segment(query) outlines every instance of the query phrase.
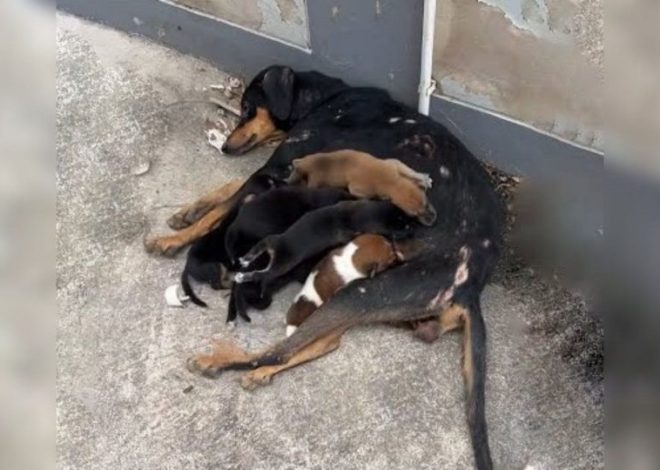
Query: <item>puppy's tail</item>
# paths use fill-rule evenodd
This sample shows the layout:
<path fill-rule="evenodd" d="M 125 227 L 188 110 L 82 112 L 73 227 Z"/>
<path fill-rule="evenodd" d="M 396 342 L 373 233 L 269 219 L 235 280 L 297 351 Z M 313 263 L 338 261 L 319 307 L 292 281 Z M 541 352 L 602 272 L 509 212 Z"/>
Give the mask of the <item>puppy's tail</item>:
<path fill-rule="evenodd" d="M 209 306 L 197 296 L 193 290 L 189 280 L 189 274 L 187 268 L 183 272 L 181 279 L 181 283 L 182 289 L 186 296 L 188 296 L 191 301 L 198 306 L 205 308 Z"/>
<path fill-rule="evenodd" d="M 466 395 L 466 410 L 468 425 L 472 443 L 476 467 L 479 470 L 492 470 L 492 463 L 488 441 L 488 437 L 485 413 L 485 388 L 486 366 L 486 330 L 479 303 L 480 299 L 476 298 L 465 305 L 464 330 L 463 371 Z"/>

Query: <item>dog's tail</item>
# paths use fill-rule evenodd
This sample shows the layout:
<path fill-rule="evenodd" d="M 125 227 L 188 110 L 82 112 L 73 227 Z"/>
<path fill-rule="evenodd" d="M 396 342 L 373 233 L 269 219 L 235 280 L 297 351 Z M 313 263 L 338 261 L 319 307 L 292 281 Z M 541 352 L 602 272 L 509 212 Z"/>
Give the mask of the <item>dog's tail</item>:
<path fill-rule="evenodd" d="M 198 306 L 205 308 L 209 306 L 197 296 L 191 286 L 189 279 L 189 274 L 186 266 L 182 274 L 181 283 L 182 289 L 186 296 L 188 296 L 191 301 Z"/>
<path fill-rule="evenodd" d="M 476 296 L 464 306 L 466 312 L 464 318 L 463 372 L 466 392 L 466 409 L 468 425 L 474 453 L 475 463 L 478 470 L 492 470 L 492 462 L 489 448 L 487 428 L 485 414 L 485 389 L 486 367 L 486 330 L 480 307 L 478 296 Z"/>

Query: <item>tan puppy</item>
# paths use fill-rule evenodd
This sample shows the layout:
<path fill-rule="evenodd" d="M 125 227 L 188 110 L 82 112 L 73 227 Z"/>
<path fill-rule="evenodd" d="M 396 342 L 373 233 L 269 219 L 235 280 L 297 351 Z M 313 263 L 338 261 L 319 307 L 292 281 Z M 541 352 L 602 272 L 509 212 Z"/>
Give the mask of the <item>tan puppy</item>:
<path fill-rule="evenodd" d="M 429 226 L 436 221 L 436 212 L 426 198 L 425 189 L 430 187 L 432 182 L 430 176 L 414 171 L 397 159 L 379 159 L 367 153 L 351 150 L 341 150 L 333 152 L 312 154 L 292 162 L 293 170 L 289 178 L 289 183 L 305 182 L 309 188 L 328 187 L 345 188 L 356 197 L 365 198 L 378 198 L 390 201 L 410 216 L 417 218 L 423 224 Z"/>
<path fill-rule="evenodd" d="M 344 287 L 355 280 L 373 276 L 383 271 L 394 264 L 411 258 L 423 249 L 423 244 L 414 240 L 410 240 L 403 242 L 392 242 L 382 236 L 373 234 L 362 234 L 343 247 L 333 250 L 316 265 L 307 278 L 302 289 L 295 299 L 287 314 L 287 324 L 286 333 L 289 337 L 300 324 L 337 292 Z"/>

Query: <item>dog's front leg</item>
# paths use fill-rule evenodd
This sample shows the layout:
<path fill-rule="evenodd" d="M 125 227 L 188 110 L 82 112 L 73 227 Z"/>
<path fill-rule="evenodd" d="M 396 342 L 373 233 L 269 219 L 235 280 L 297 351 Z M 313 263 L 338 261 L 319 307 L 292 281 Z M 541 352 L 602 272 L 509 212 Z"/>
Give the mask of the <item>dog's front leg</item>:
<path fill-rule="evenodd" d="M 172 235 L 145 240 L 145 250 L 149 253 L 167 256 L 173 256 L 182 248 L 207 234 L 216 227 L 229 210 L 229 207 L 224 207 L 224 204 L 214 208 L 194 224 L 179 231 Z"/>
<path fill-rule="evenodd" d="M 191 225 L 201 219 L 215 207 L 233 196 L 245 183 L 245 179 L 236 179 L 209 193 L 203 196 L 195 202 L 183 208 L 170 217 L 167 222 L 168 226 L 174 230 L 181 230 Z"/>

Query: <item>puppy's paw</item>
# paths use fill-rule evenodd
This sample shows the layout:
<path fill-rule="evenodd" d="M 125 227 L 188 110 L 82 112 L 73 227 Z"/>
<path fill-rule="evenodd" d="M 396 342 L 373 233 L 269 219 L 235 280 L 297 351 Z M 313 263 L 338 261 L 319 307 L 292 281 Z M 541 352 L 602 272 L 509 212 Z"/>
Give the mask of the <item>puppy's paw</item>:
<path fill-rule="evenodd" d="M 420 223 L 426 226 L 433 226 L 437 219 L 437 213 L 434 208 L 431 204 L 427 204 L 422 213 L 417 217 Z"/>
<path fill-rule="evenodd" d="M 420 180 L 419 180 L 421 187 L 425 189 L 429 189 L 432 188 L 433 179 L 427 174 L 420 174 Z"/>
<path fill-rule="evenodd" d="M 257 369 L 243 375 L 240 380 L 241 387 L 246 390 L 252 391 L 259 387 L 264 386 L 270 384 L 273 376 L 259 369 Z"/>
<path fill-rule="evenodd" d="M 167 257 L 174 257 L 179 252 L 182 247 L 178 240 L 174 239 L 171 237 L 159 237 L 161 238 L 145 239 L 144 246 L 147 253 L 159 255 Z"/>

